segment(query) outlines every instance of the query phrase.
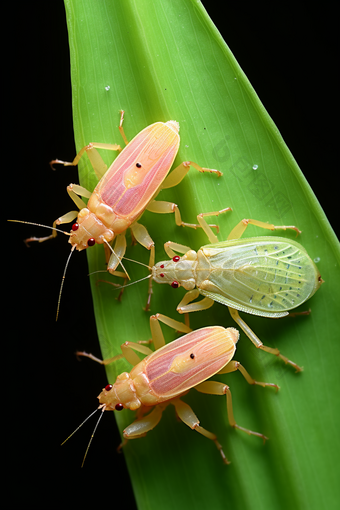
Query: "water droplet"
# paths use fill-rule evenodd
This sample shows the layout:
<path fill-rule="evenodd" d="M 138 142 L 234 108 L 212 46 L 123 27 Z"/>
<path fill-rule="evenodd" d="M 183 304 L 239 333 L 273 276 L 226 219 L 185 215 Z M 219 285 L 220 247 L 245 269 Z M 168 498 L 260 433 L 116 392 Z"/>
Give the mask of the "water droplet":
<path fill-rule="evenodd" d="M 256 165 L 253 165 L 252 169 L 253 167 L 253 170 L 257 170 L 258 169 L 258 165 L 254 164 Z"/>
<path fill-rule="evenodd" d="M 314 260 L 315 263 L 318 263 L 320 261 L 320 257 L 315 257 Z"/>
<path fill-rule="evenodd" d="M 106 87 L 105 85 L 105 90 L 108 91 L 110 90 L 110 86 L 108 84 Z"/>

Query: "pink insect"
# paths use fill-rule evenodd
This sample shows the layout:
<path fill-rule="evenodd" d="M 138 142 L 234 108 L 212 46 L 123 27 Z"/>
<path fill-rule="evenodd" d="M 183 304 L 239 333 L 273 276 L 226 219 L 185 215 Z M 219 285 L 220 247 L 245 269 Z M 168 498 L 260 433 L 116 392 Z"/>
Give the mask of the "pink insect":
<path fill-rule="evenodd" d="M 225 464 L 229 463 L 215 434 L 203 428 L 190 406 L 180 399 L 193 387 L 200 392 L 215 395 L 226 395 L 228 419 L 231 426 L 238 429 L 266 440 L 264 435 L 239 426 L 234 419 L 230 388 L 225 383 L 206 380 L 216 374 L 225 374 L 239 370 L 249 384 L 274 387 L 278 391 L 278 385 L 255 381 L 240 363 L 232 360 L 240 333 L 234 328 L 224 328 L 219 326 L 207 327 L 193 331 L 186 325 L 163 315 L 159 314 L 150 317 L 150 326 L 154 345 L 156 350 L 152 351 L 141 342 L 135 343 L 127 341 L 121 347 L 123 353 L 103 361 L 89 354 L 80 351 L 76 354 L 88 357 L 102 364 L 106 365 L 124 357 L 133 367 L 130 373 L 124 372 L 118 376 L 114 384 L 107 384 L 98 397 L 100 405 L 98 409 L 102 411 L 121 411 L 126 408 L 136 412 L 136 420 L 123 431 L 124 441 L 120 447 L 126 444 L 128 440 L 143 437 L 158 424 L 165 408 L 170 404 L 174 406 L 177 415 L 186 425 L 214 442 Z M 186 334 L 166 345 L 159 320 L 173 328 Z M 103 413 L 101 413 L 84 456 L 84 462 L 94 434 Z M 147 355 L 142 361 L 135 351 Z M 93 413 L 68 437 L 73 435 Z"/>
<path fill-rule="evenodd" d="M 85 151 L 99 180 L 93 193 L 78 185 L 70 184 L 67 188 L 67 192 L 79 209 L 79 211 L 71 211 L 57 219 L 53 224 L 51 235 L 39 238 L 33 237 L 27 239 L 26 243 L 34 241 L 42 242 L 56 237 L 58 230 L 56 226 L 76 220 L 69 233 L 61 232 L 70 236 L 71 252 L 75 249 L 80 251 L 98 244 L 104 244 L 108 251 L 108 270 L 117 276 L 128 277 L 127 273 L 116 271 L 126 251 L 126 230 L 130 228 L 134 239 L 150 251 L 150 266 L 154 266 L 154 243 L 147 230 L 138 220 L 145 210 L 157 213 L 174 213 L 176 225 L 196 228 L 202 225 L 186 223 L 182 221 L 178 206 L 172 202 L 156 201 L 155 198 L 161 190 L 175 186 L 180 183 L 192 166 L 200 172 L 211 172 L 221 177 L 222 173 L 218 170 L 203 168 L 191 161 L 183 162 L 168 175 L 178 151 L 180 142 L 178 122 L 172 120 L 165 123 L 157 122 L 145 128 L 129 143 L 123 129 L 124 110 L 121 114 L 119 129 L 126 145 L 124 149 L 115 144 L 92 143 L 82 148 L 72 162 L 57 160 L 51 161 L 51 166 L 57 163 L 66 166 L 76 166 Z M 97 149 L 118 151 L 119 154 L 108 170 Z M 64 272 L 58 303 L 59 310 L 61 292 L 70 254 Z M 210 214 L 216 215 L 231 209 L 230 208 Z M 87 205 L 79 196 L 89 199 Z M 151 297 L 151 283 L 147 307 Z M 110 246 L 114 240 L 114 247 Z"/>

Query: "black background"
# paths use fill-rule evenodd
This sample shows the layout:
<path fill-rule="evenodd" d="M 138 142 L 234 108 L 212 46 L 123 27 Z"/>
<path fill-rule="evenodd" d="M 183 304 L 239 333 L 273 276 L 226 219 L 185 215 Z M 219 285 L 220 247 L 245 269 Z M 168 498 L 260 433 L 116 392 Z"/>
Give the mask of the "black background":
<path fill-rule="evenodd" d="M 67 30 L 63 1 L 26 3 L 9 16 L 14 51 L 4 52 L 3 138 L 3 194 L 6 212 L 3 225 L 6 233 L 3 249 L 2 268 L 5 273 L 6 312 L 3 319 L 3 336 L 7 349 L 3 349 L 3 406 L 6 410 L 7 447 L 10 451 L 8 462 L 17 478 L 35 473 L 35 479 L 21 496 L 27 501 L 42 497 L 44 487 L 50 484 L 53 497 L 62 496 L 69 503 L 73 500 L 80 505 L 91 496 L 100 504 L 112 498 L 112 503 L 133 509 L 133 497 L 123 457 L 114 451 L 120 436 L 113 434 L 113 415 L 107 413 L 96 436 L 84 469 L 80 470 L 81 460 L 94 423 L 78 432 L 74 438 L 61 448 L 60 443 L 96 406 L 96 396 L 106 383 L 104 370 L 94 364 L 77 361 L 73 353 L 77 349 L 88 350 L 100 356 L 93 314 L 85 254 L 78 254 L 71 262 L 63 295 L 61 316 L 57 324 L 54 319 L 62 271 L 70 248 L 62 236 L 52 242 L 26 248 L 21 240 L 32 233 L 28 226 L 5 223 L 8 217 L 48 223 L 70 209 L 70 201 L 65 190 L 67 184 L 78 181 L 76 168 L 51 172 L 48 162 L 59 155 L 71 161 L 75 153 L 73 137 Z M 324 209 L 333 227 L 337 227 L 335 209 L 339 187 L 337 181 L 338 162 L 334 132 L 336 128 L 335 85 L 334 15 L 323 3 L 321 11 L 299 11 L 286 4 L 258 4 L 250 8 L 240 4 L 210 0 L 206 8 L 274 121 Z M 228 6 L 221 17 L 220 5 Z M 65 494 L 70 485 L 73 494 Z"/>

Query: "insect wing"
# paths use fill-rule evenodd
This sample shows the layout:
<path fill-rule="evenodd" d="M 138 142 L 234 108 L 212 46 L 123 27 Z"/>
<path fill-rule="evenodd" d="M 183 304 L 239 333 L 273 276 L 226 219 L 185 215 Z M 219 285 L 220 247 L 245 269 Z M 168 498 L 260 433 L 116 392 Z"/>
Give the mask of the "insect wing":
<path fill-rule="evenodd" d="M 151 390 L 163 400 L 169 399 L 179 395 L 207 379 L 221 370 L 233 358 L 238 338 L 238 331 L 233 328 L 226 329 L 217 326 L 199 329 L 183 336 L 158 350 L 148 358 L 145 369 L 150 385 Z"/>
<path fill-rule="evenodd" d="M 287 311 L 300 305 L 312 296 L 322 283 L 317 267 L 300 244 L 294 241 L 276 237 L 257 237 L 240 240 L 235 240 L 204 246 L 201 250 L 210 263 L 212 268 L 208 282 L 204 282 L 200 292 L 213 300 L 242 311 L 257 315 L 280 317 L 287 315 Z"/>
<path fill-rule="evenodd" d="M 109 206 L 122 218 L 127 218 L 130 224 L 138 218 L 157 191 L 170 169 L 178 151 L 180 139 L 178 133 L 166 124 L 159 122 L 149 126 L 140 132 L 124 149 L 118 156 L 109 169 L 98 184 L 95 190 L 101 201 Z"/>

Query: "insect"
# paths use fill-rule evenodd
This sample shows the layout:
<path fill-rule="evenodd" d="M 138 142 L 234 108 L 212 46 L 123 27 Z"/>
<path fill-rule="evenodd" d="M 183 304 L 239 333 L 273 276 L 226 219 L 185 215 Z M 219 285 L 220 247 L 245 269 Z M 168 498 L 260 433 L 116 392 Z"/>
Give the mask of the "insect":
<path fill-rule="evenodd" d="M 128 273 L 116 271 L 126 250 L 126 230 L 130 228 L 134 239 L 150 251 L 150 265 L 154 265 L 154 243 L 147 230 L 138 220 L 145 210 L 157 213 L 174 213 L 176 225 L 196 228 L 201 226 L 183 222 L 177 205 L 170 202 L 158 201 L 154 199 L 162 189 L 169 188 L 179 184 L 192 166 L 200 172 L 212 172 L 219 176 L 223 174 L 218 170 L 203 168 L 191 161 L 184 161 L 167 176 L 178 152 L 180 140 L 178 122 L 172 121 L 154 123 L 143 130 L 129 143 L 123 130 L 124 111 L 121 111 L 119 130 L 126 144 L 124 149 L 115 144 L 91 143 L 81 149 L 72 162 L 65 162 L 57 159 L 51 162 L 52 169 L 54 164 L 61 164 L 65 166 L 76 166 L 85 151 L 88 156 L 99 181 L 93 193 L 78 185 L 70 184 L 67 188 L 67 193 L 81 211 L 72 211 L 58 218 L 53 224 L 51 235 L 39 238 L 33 237 L 27 239 L 26 243 L 34 241 L 42 242 L 56 237 L 58 230 L 55 226 L 73 221 L 77 217 L 76 221 L 72 226 L 70 233 L 62 232 L 70 236 L 71 252 L 75 249 L 80 251 L 98 244 L 104 244 L 108 250 L 108 270 L 114 275 L 126 277 Z M 97 149 L 104 149 L 120 152 L 108 170 Z M 87 205 L 79 196 L 89 198 Z M 64 280 L 69 258 L 64 271 L 63 282 Z M 114 240 L 114 247 L 110 246 Z"/>
<path fill-rule="evenodd" d="M 180 399 L 193 387 L 199 392 L 216 395 L 226 395 L 228 419 L 232 427 L 266 440 L 264 435 L 239 426 L 234 419 L 230 388 L 226 384 L 214 381 L 207 381 L 212 375 L 229 373 L 239 370 L 249 384 L 272 387 L 278 390 L 278 385 L 255 381 L 240 363 L 232 360 L 240 333 L 234 328 L 224 328 L 219 326 L 207 327 L 192 331 L 187 325 L 160 314 L 150 316 L 150 326 L 154 345 L 156 350 L 152 351 L 141 343 L 125 342 L 121 347 L 123 353 L 103 361 L 89 354 L 80 351 L 76 354 L 88 357 L 102 364 L 106 365 L 124 357 L 133 367 L 130 373 L 124 372 L 118 376 L 114 384 L 108 384 L 99 395 L 99 411 L 120 411 L 127 408 L 137 412 L 136 420 L 123 431 L 124 441 L 120 447 L 124 446 L 128 440 L 143 437 L 158 424 L 165 408 L 170 404 L 174 406 L 178 417 L 191 428 L 214 442 L 220 453 L 224 462 L 229 463 L 215 434 L 200 426 L 199 421 L 190 406 Z M 166 345 L 159 320 L 171 327 L 186 334 Z M 134 350 L 147 355 L 142 362 Z M 94 413 L 92 413 L 66 440 L 67 441 Z M 84 462 L 94 434 L 93 432 L 84 457 Z M 96 424 L 95 431 L 102 416 L 102 412 Z"/>
<path fill-rule="evenodd" d="M 256 237 L 245 239 L 239 239 L 249 224 L 256 225 L 262 228 L 271 230 L 282 229 L 293 229 L 300 232 L 295 226 L 277 226 L 250 219 L 242 220 L 232 231 L 225 242 L 219 242 L 201 215 L 198 219 L 212 243 L 201 248 L 196 252 L 188 247 L 171 242 L 165 243 L 165 251 L 171 260 L 158 262 L 151 270 L 151 278 L 158 283 L 168 283 L 174 288 L 183 287 L 188 291 L 178 305 L 177 310 L 180 314 L 209 309 L 216 301 L 228 306 L 231 316 L 256 347 L 279 357 L 286 363 L 294 367 L 297 372 L 303 369 L 298 365 L 281 354 L 278 349 L 265 346 L 239 315 L 239 311 L 264 317 L 279 318 L 288 315 L 289 311 L 302 304 L 318 290 L 323 281 L 316 266 L 302 246 L 295 241 L 277 237 Z M 192 303 L 200 294 L 205 296 L 202 300 Z M 184 254 L 181 258 L 176 252 Z"/>

